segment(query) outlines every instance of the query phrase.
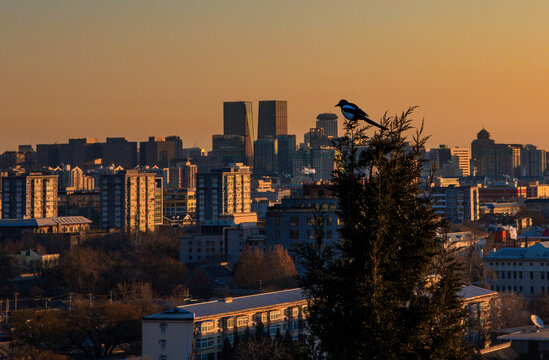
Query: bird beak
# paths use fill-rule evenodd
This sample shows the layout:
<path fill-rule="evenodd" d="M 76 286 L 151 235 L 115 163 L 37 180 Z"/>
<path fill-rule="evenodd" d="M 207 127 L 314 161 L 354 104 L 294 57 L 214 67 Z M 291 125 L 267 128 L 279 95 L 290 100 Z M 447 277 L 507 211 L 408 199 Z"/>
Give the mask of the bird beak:
<path fill-rule="evenodd" d="M 335 107 L 338 107 L 339 105 L 340 104 L 336 104 Z"/>

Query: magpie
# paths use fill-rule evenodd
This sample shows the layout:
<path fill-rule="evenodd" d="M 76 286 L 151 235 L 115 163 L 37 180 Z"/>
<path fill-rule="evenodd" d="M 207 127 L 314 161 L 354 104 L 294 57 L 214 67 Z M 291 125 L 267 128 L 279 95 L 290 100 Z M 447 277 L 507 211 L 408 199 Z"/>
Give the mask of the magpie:
<path fill-rule="evenodd" d="M 343 115 L 347 120 L 355 122 L 359 120 L 362 120 L 383 130 L 387 130 L 389 129 L 371 120 L 365 112 L 356 105 L 352 103 L 350 103 L 346 100 L 342 98 L 336 106 L 336 107 L 340 107 Z"/>

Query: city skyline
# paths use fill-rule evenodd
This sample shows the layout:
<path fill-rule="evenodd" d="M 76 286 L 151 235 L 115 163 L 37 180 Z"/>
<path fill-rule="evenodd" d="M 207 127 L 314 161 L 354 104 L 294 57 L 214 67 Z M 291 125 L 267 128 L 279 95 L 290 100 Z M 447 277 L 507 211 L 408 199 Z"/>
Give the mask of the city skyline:
<path fill-rule="evenodd" d="M 211 147 L 211 133 L 222 133 L 223 101 L 241 100 L 256 103 L 260 100 L 283 99 L 288 101 L 288 132 L 300 136 L 312 127 L 318 113 L 337 111 L 333 106 L 341 97 L 357 103 L 377 121 L 384 112 L 397 113 L 412 105 L 419 105 L 415 119 L 425 118 L 426 133 L 433 136 L 429 146 L 436 144 L 468 145 L 483 125 L 502 143 L 530 143 L 549 148 L 542 131 L 530 131 L 544 122 L 546 97 L 549 88 L 544 79 L 549 74 L 547 49 L 549 4 L 542 2 L 519 4 L 514 2 L 480 3 L 468 1 L 455 4 L 449 1 L 398 3 L 348 1 L 343 3 L 294 2 L 261 3 L 237 1 L 230 4 L 165 2 L 158 4 L 125 1 L 82 3 L 63 1 L 5 1 L 0 4 L 0 50 L 3 54 L 0 70 L 0 118 L 4 131 L 0 132 L 0 151 L 13 150 L 19 144 L 55 143 L 68 138 L 125 136 L 132 141 L 151 135 L 180 135 L 187 146 Z M 255 127 L 258 119 L 256 104 L 253 115 Z M 349 55 L 348 48 L 358 49 L 356 55 Z"/>

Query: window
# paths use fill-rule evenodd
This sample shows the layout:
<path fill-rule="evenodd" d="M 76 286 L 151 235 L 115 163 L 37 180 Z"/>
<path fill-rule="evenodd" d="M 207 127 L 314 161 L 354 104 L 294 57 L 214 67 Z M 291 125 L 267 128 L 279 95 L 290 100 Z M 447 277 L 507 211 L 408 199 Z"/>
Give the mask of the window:
<path fill-rule="evenodd" d="M 299 239 L 299 230 L 290 230 L 290 239 L 296 240 L 294 239 Z"/>
<path fill-rule="evenodd" d="M 299 309 L 298 307 L 295 307 L 291 308 L 291 316 L 295 318 L 296 317 L 299 315 Z"/>
<path fill-rule="evenodd" d="M 276 230 L 275 233 L 275 237 L 277 240 L 280 239 L 280 230 Z"/>
<path fill-rule="evenodd" d="M 214 330 L 214 322 L 212 321 L 206 321 L 201 324 L 201 332 L 203 333 L 210 332 Z"/>
<path fill-rule="evenodd" d="M 197 344 L 197 348 L 202 349 L 207 349 L 213 347 L 215 342 L 215 338 L 213 337 L 209 337 L 207 338 L 197 339 L 196 342 Z"/>
<path fill-rule="evenodd" d="M 279 310 L 274 310 L 269 313 L 269 317 L 270 321 L 274 321 L 279 320 L 282 316 L 281 311 Z"/>
<path fill-rule="evenodd" d="M 243 327 L 248 326 L 248 316 L 241 316 L 237 317 L 237 327 Z"/>
<path fill-rule="evenodd" d="M 532 272 L 530 272 L 530 279 L 533 279 L 534 277 L 534 273 Z"/>
<path fill-rule="evenodd" d="M 313 226 L 315 225 L 315 221 L 314 217 L 309 217 L 308 216 L 307 221 L 308 226 Z"/>
<path fill-rule="evenodd" d="M 540 272 L 541 278 L 543 281 L 544 279 L 544 272 Z"/>
<path fill-rule="evenodd" d="M 534 294 L 534 289 L 533 285 L 530 289 L 530 293 L 533 294 Z"/>
<path fill-rule="evenodd" d="M 505 279 L 505 272 L 503 271 L 501 272 L 502 278 L 503 279 Z"/>
<path fill-rule="evenodd" d="M 160 329 L 162 334 L 165 334 L 167 325 L 166 323 L 161 323 L 160 325 Z"/>
<path fill-rule="evenodd" d="M 161 339 L 159 340 L 160 346 L 161 349 L 165 349 L 166 345 L 166 341 L 167 342 L 165 339 Z"/>
<path fill-rule="evenodd" d="M 299 218 L 297 217 L 290 217 L 290 226 L 298 226 L 299 224 Z"/>
<path fill-rule="evenodd" d="M 327 233 L 327 239 L 332 239 L 332 230 L 328 230 Z"/>
<path fill-rule="evenodd" d="M 262 314 L 261 312 L 261 321 L 262 323 L 266 323 L 268 320 L 268 314 L 267 312 L 263 312 Z"/>
<path fill-rule="evenodd" d="M 160 355 L 159 358 L 159 360 L 167 360 L 167 355 Z"/>
<path fill-rule="evenodd" d="M 275 218 L 275 225 L 278 225 L 276 226 L 280 225 L 280 218 L 281 217 L 277 216 Z"/>
<path fill-rule="evenodd" d="M 517 277 L 517 272 L 515 271 L 513 271 L 513 279 L 516 279 Z"/>
<path fill-rule="evenodd" d="M 522 272 L 523 271 L 519 272 L 519 279 L 522 279 Z"/>
<path fill-rule="evenodd" d="M 327 226 L 331 226 L 333 222 L 332 217 L 330 216 L 328 216 L 324 219 L 326 220 L 326 224 Z"/>
<path fill-rule="evenodd" d="M 281 324 L 279 323 L 275 324 L 270 326 L 270 335 L 272 336 L 276 335 L 277 331 L 280 331 Z"/>

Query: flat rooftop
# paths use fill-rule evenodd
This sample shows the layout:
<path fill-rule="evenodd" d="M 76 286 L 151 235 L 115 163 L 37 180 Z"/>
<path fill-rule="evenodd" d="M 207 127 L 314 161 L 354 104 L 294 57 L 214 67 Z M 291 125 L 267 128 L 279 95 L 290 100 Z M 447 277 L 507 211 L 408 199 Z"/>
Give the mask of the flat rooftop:
<path fill-rule="evenodd" d="M 232 302 L 222 299 L 199 303 L 180 306 L 175 309 L 168 310 L 164 312 L 143 317 L 146 320 L 173 319 L 178 319 L 182 320 L 221 314 L 236 312 L 247 311 L 251 309 L 272 306 L 304 300 L 306 300 L 301 288 L 297 288 L 286 290 L 232 298 Z"/>

